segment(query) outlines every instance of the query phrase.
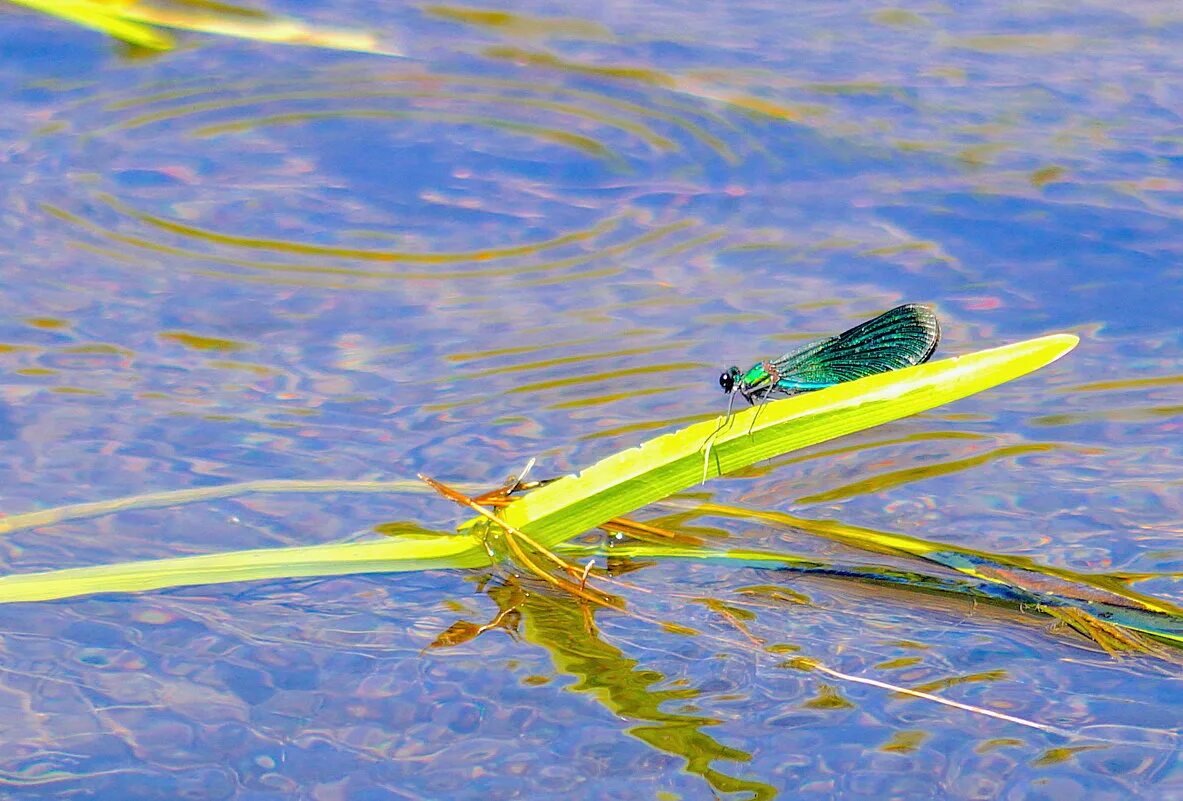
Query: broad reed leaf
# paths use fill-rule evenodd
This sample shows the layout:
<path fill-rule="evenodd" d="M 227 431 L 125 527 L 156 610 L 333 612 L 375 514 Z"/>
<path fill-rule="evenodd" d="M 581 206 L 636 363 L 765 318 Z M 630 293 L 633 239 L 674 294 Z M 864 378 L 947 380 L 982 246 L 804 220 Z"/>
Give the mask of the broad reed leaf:
<path fill-rule="evenodd" d="M 39 573 L 15 574 L 0 578 L 0 602 L 41 601 L 112 592 L 139 592 L 175 587 L 301 577 L 361 574 L 372 572 L 400 572 L 444 568 L 471 568 L 489 564 L 489 560 L 476 537 L 442 535 L 437 537 L 392 537 L 374 541 L 301 547 L 273 548 L 67 569 Z"/>
<path fill-rule="evenodd" d="M 120 16 L 104 4 L 87 0 L 9 0 L 9 1 L 105 34 L 129 44 L 153 50 L 172 50 L 174 42 L 170 36 L 152 27 Z"/>
<path fill-rule="evenodd" d="M 736 413 L 725 424 L 722 418 L 705 421 L 608 457 L 580 473 L 544 486 L 503 510 L 502 518 L 548 547 L 701 482 L 704 477 L 705 444 L 711 439 L 705 477 L 716 477 L 769 458 L 921 412 L 976 393 L 1039 369 L 1069 352 L 1080 341 L 1074 335 L 1058 334 L 877 375 L 753 407 Z"/>
<path fill-rule="evenodd" d="M 381 46 L 376 37 L 369 32 L 322 28 L 294 19 L 270 14 L 253 8 L 206 0 L 8 0 L 16 3 L 104 33 L 130 44 L 157 50 L 171 50 L 174 46 L 173 38 L 151 26 L 157 26 L 272 43 L 293 44 L 383 55 L 401 55 L 395 50 Z"/>
<path fill-rule="evenodd" d="M 705 444 L 713 434 L 707 475 L 717 476 L 781 454 L 904 417 L 967 396 L 1038 369 L 1070 351 L 1079 342 L 1075 336 L 1059 334 L 870 377 L 755 407 L 735 414 L 724 426 L 722 417 L 701 423 L 610 456 L 582 472 L 538 489 L 502 510 L 502 518 L 548 547 L 698 483 L 703 477 Z M 0 578 L 0 602 L 48 600 L 105 592 L 134 592 L 181 586 L 280 578 L 485 566 L 492 560 L 482 538 L 484 520 L 459 535 L 389 537 L 381 541 L 256 550 L 13 575 Z M 124 499 L 91 506 L 114 509 L 134 506 L 133 499 Z M 37 515 L 54 520 L 54 509 Z"/>

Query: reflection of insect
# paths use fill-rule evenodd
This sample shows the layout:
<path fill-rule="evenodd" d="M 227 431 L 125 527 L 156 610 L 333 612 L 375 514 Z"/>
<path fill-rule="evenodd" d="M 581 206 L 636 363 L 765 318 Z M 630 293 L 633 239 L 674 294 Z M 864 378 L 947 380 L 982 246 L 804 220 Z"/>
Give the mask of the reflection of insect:
<path fill-rule="evenodd" d="M 719 382 L 725 393 L 737 392 L 751 403 L 777 395 L 786 396 L 824 388 L 863 377 L 919 364 L 928 360 L 936 349 L 940 336 L 939 323 L 930 309 L 922 305 L 907 304 L 895 308 L 838 335 L 815 341 L 775 359 L 758 362 L 743 373 L 734 365 L 720 375 Z"/>

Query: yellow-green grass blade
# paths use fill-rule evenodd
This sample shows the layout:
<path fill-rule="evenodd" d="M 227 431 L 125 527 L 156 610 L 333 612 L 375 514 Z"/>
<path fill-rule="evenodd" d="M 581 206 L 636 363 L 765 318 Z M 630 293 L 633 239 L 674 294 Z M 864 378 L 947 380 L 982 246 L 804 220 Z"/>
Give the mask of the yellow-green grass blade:
<path fill-rule="evenodd" d="M 149 24 L 202 33 L 227 36 L 271 43 L 310 46 L 380 55 L 401 55 L 396 51 L 382 46 L 375 35 L 365 31 L 336 29 L 314 26 L 297 19 L 279 16 L 247 7 L 201 0 L 184 0 L 165 3 L 122 0 L 105 0 L 120 9 L 117 13 L 123 18 Z"/>
<path fill-rule="evenodd" d="M 725 423 L 723 418 L 713 419 L 649 441 L 640 446 L 614 454 L 583 471 L 536 490 L 501 512 L 505 522 L 527 533 L 548 547 L 703 481 L 705 445 L 711 440 L 705 477 L 715 477 L 779 455 L 921 412 L 1009 381 L 1055 361 L 1077 345 L 1077 336 L 1058 334 L 877 375 L 742 410 Z"/>
<path fill-rule="evenodd" d="M 64 522 L 93 518 L 126 511 L 174 507 L 200 502 L 233 498 L 246 495 L 275 493 L 294 494 L 378 493 L 387 494 L 397 493 L 428 494 L 434 492 L 420 481 L 408 480 L 374 481 L 308 480 L 259 480 L 177 490 L 156 492 L 101 501 L 77 503 L 0 517 L 0 535 L 27 529 L 52 526 Z M 461 491 L 480 491 L 470 487 L 457 485 Z"/>
<path fill-rule="evenodd" d="M 83 0 L 9 0 L 9 1 L 106 34 L 129 44 L 149 49 L 165 51 L 173 48 L 174 42 L 170 36 L 148 25 L 121 17 L 116 10 L 105 4 Z"/>
<path fill-rule="evenodd" d="M 8 575 L 0 579 L 0 603 L 52 600 L 108 592 L 140 592 L 175 587 L 287 578 L 421 570 L 445 568 L 472 568 L 490 564 L 490 559 L 477 537 L 440 535 L 433 537 L 393 537 L 379 541 L 285 548 L 274 548 L 67 569 L 46 572 Z"/>
<path fill-rule="evenodd" d="M 172 49 L 174 40 L 151 25 L 272 43 L 303 45 L 381 55 L 401 55 L 398 51 L 381 45 L 373 34 L 363 31 L 320 28 L 295 19 L 278 16 L 247 7 L 205 0 L 174 0 L 164 3 L 141 0 L 9 0 L 15 3 L 103 32 L 128 43 L 159 50 Z"/>
<path fill-rule="evenodd" d="M 708 473 L 714 477 L 790 451 L 907 416 L 974 393 L 1038 369 L 1070 351 L 1079 341 L 1072 335 L 1056 335 L 880 375 L 739 412 L 720 430 L 720 419 L 698 424 L 609 457 L 576 476 L 568 477 L 537 490 L 504 510 L 504 520 L 534 536 L 548 547 L 698 483 L 702 477 L 704 444 L 714 432 Z M 43 600 L 104 592 L 134 592 L 178 586 L 291 577 L 438 568 L 478 567 L 490 563 L 479 530 L 451 537 L 400 537 L 377 542 L 257 550 L 0 577 L 0 602 Z"/>

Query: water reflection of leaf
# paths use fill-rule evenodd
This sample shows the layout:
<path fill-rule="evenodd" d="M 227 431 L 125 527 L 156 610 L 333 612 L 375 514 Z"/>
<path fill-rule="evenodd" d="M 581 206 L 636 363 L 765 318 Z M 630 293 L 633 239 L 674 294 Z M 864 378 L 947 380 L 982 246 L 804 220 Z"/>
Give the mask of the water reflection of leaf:
<path fill-rule="evenodd" d="M 513 639 L 518 639 L 522 614 L 520 608 L 526 599 L 526 594 L 515 581 L 489 589 L 489 595 L 498 602 L 499 611 L 488 623 L 479 624 L 466 620 L 457 620 L 429 644 L 428 649 L 438 649 L 452 647 L 468 642 L 487 632 L 500 629 L 504 631 Z"/>
<path fill-rule="evenodd" d="M 656 70 L 640 67 L 629 67 L 616 65 L 608 66 L 580 62 L 563 59 L 549 53 L 527 50 L 511 47 L 491 47 L 484 50 L 484 55 L 491 58 L 510 61 L 535 67 L 544 67 L 571 73 L 618 79 L 668 87 L 674 87 L 677 82 L 673 76 Z"/>
<path fill-rule="evenodd" d="M 908 570 L 877 564 L 855 565 L 829 563 L 773 552 L 750 549 L 697 548 L 643 543 L 613 546 L 616 558 L 684 558 L 742 566 L 784 570 L 838 579 L 898 587 L 920 592 L 958 595 L 982 601 L 1033 610 L 1055 617 L 1098 644 L 1113 657 L 1137 652 L 1174 662 L 1179 661 L 1175 653 L 1160 647 L 1160 642 L 1183 646 L 1183 614 L 1170 603 L 1129 591 L 1118 580 L 1105 576 L 1092 576 L 1056 568 L 1045 568 L 1020 558 L 965 551 L 939 550 L 933 542 L 925 555 L 916 544 L 924 541 L 880 532 L 881 537 L 868 536 L 864 544 L 843 536 L 831 538 L 875 553 L 901 553 L 885 546 L 882 541 L 910 540 L 916 555 L 930 564 L 927 569 Z M 772 512 L 754 512 L 749 516 L 771 520 L 790 516 Z M 934 567 L 950 568 L 964 575 L 939 575 Z M 572 546 L 556 549 L 573 557 L 578 551 Z M 1030 563 L 1031 569 L 1015 568 L 1017 562 Z M 843 524 L 821 520 L 823 527 Z M 1122 589 L 1121 593 L 1109 591 L 1111 585 Z"/>
<path fill-rule="evenodd" d="M 991 670 L 973 674 L 948 677 L 912 686 L 911 689 L 929 693 L 964 684 L 999 681 L 1008 677 L 1006 670 Z"/>
<path fill-rule="evenodd" d="M 854 709 L 855 705 L 843 697 L 834 686 L 827 684 L 819 684 L 817 695 L 803 704 L 804 708 L 829 710 L 840 709 Z"/>
<path fill-rule="evenodd" d="M 972 457 L 899 470 L 872 476 L 837 488 L 799 498 L 797 503 L 808 504 L 846 500 L 864 495 L 881 492 L 914 482 L 947 475 L 984 465 L 994 461 L 1035 453 L 1043 453 L 1066 448 L 1059 443 L 1027 443 L 998 448 Z"/>
<path fill-rule="evenodd" d="M 174 342 L 190 349 L 201 351 L 232 352 L 242 350 L 250 347 L 245 343 L 228 339 L 208 337 L 179 331 L 170 331 L 159 334 L 157 338 Z"/>
<path fill-rule="evenodd" d="M 1120 578 L 1085 573 L 1042 565 L 1031 559 L 960 547 L 901 534 L 851 525 L 835 520 L 815 520 L 773 511 L 755 511 L 732 506 L 709 503 L 697 506 L 701 513 L 743 519 L 754 519 L 791 527 L 809 534 L 872 552 L 918 557 L 971 576 L 1034 593 L 1043 593 L 1085 603 L 1099 603 L 1128 610 L 1156 613 L 1178 619 L 1183 618 L 1183 609 L 1166 601 L 1130 590 Z"/>
<path fill-rule="evenodd" d="M 1086 745 L 1081 746 L 1069 746 L 1049 749 L 1040 757 L 1032 762 L 1032 765 L 1038 767 L 1045 767 L 1063 763 L 1072 759 L 1076 754 L 1101 748 L 1104 746 Z"/>
<path fill-rule="evenodd" d="M 812 603 L 810 598 L 805 594 L 789 588 L 776 585 L 752 585 L 737 588 L 733 591 L 741 595 L 768 600 L 780 605 L 808 605 Z"/>
<path fill-rule="evenodd" d="M 294 19 L 282 17 L 251 8 L 206 0 L 88 0 L 8 0 L 14 3 L 102 32 L 129 44 L 155 50 L 170 50 L 175 46 L 172 38 L 152 26 L 157 26 L 280 44 L 294 44 L 384 55 L 399 55 L 397 51 L 380 45 L 376 37 L 366 32 L 320 28 Z"/>
<path fill-rule="evenodd" d="M 913 731 L 902 731 L 894 734 L 889 741 L 879 748 L 883 751 L 893 753 L 910 753 L 916 750 L 930 736 L 927 732 Z"/>
<path fill-rule="evenodd" d="M 578 678 L 572 690 L 590 695 L 618 716 L 634 723 L 628 732 L 652 747 L 685 759 L 687 772 L 700 776 L 718 793 L 748 793 L 751 800 L 776 798 L 777 790 L 769 785 L 739 778 L 711 765 L 717 761 L 746 762 L 752 760 L 749 753 L 724 745 L 704 732 L 703 728 L 719 723 L 712 718 L 662 711 L 665 703 L 696 698 L 700 692 L 692 688 L 658 690 L 652 688 L 666 678 L 656 671 L 639 668 L 637 660 L 628 658 L 618 649 L 584 627 L 577 602 L 569 598 L 531 595 L 524 604 L 522 633 L 525 639 L 546 649 L 550 653 L 557 671 Z"/>
<path fill-rule="evenodd" d="M 1005 53 L 1013 55 L 1033 55 L 1046 53 L 1069 52 L 1077 51 L 1082 46 L 1082 40 L 1079 36 L 1055 33 L 1057 34 L 996 34 L 956 37 L 947 40 L 947 46 L 987 53 Z"/>
<path fill-rule="evenodd" d="M 1135 401 L 1125 404 L 1115 399 L 1106 399 L 1103 408 L 1090 411 L 1067 412 L 1035 417 L 1031 422 L 1036 425 L 1049 426 L 1073 425 L 1095 421 L 1114 422 L 1138 422 L 1155 421 L 1183 415 L 1183 404 L 1157 404 L 1145 401 Z M 1183 375 L 1163 375 L 1138 378 L 1115 379 L 1077 384 L 1061 388 L 1059 392 L 1081 398 L 1088 398 L 1087 393 L 1122 393 L 1147 392 L 1150 399 L 1175 399 L 1168 391 L 1183 382 Z M 1167 393 L 1155 392 L 1161 388 L 1168 389 Z"/>

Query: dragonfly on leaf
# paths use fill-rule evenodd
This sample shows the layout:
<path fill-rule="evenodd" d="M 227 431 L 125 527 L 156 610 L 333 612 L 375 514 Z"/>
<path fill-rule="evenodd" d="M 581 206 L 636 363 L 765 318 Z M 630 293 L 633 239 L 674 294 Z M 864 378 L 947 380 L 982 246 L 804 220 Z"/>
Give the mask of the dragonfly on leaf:
<path fill-rule="evenodd" d="M 933 355 L 940 340 L 940 326 L 932 310 L 920 304 L 903 304 L 839 334 L 811 342 L 778 358 L 759 361 L 744 372 L 732 365 L 719 376 L 719 384 L 730 397 L 725 417 L 704 444 L 703 483 L 707 480 L 712 441 L 730 420 L 736 395 L 741 396 L 751 404 L 822 389 L 868 376 L 924 363 Z"/>
<path fill-rule="evenodd" d="M 733 401 L 737 393 L 752 403 L 775 396 L 788 396 L 829 387 L 837 384 L 926 362 L 935 351 L 940 339 L 940 328 L 936 317 L 927 306 L 905 303 L 842 333 L 809 343 L 778 358 L 758 362 L 743 373 L 734 365 L 720 375 L 719 384 Z"/>

